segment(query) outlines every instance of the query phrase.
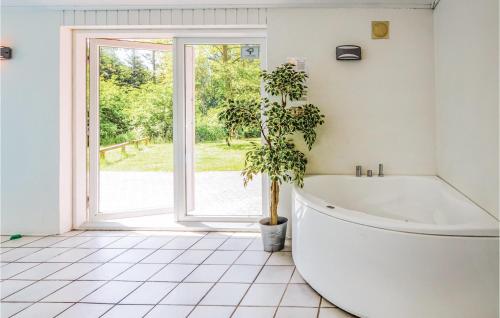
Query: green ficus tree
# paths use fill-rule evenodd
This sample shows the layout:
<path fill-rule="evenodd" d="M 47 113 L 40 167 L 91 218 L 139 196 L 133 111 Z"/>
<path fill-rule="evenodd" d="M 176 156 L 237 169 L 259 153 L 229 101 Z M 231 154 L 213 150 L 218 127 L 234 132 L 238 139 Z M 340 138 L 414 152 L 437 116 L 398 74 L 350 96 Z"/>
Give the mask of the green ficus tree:
<path fill-rule="evenodd" d="M 270 193 L 270 225 L 276 225 L 278 221 L 277 209 L 279 202 L 279 194 L 280 184 L 284 182 L 290 182 L 302 187 L 307 161 L 305 154 L 297 149 L 291 137 L 297 133 L 301 134 L 310 151 L 316 139 L 316 128 L 324 123 L 324 116 L 317 107 L 311 104 L 296 105 L 299 100 L 306 94 L 306 84 L 307 74 L 302 71 L 296 71 L 293 64 L 287 63 L 270 72 L 266 71 L 261 71 L 261 77 L 264 83 L 265 90 L 271 98 L 263 98 L 259 101 L 237 100 L 230 100 L 224 109 L 219 115 L 219 119 L 224 125 L 227 132 L 227 140 L 229 145 L 231 139 L 237 135 L 238 131 L 249 129 L 260 129 L 264 143 L 252 143 L 252 148 L 246 154 L 245 164 L 242 172 L 245 187 L 258 173 L 267 174 L 271 182 Z"/>

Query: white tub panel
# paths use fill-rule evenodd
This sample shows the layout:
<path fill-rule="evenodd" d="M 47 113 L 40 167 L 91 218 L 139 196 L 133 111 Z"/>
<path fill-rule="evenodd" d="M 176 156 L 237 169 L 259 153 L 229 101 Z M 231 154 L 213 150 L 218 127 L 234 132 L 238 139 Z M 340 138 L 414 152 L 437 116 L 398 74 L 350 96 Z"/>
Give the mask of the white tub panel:
<path fill-rule="evenodd" d="M 498 237 L 462 237 L 416 234 L 381 229 L 349 222 L 332 217 L 311 208 L 299 201 L 294 201 L 294 211 L 292 219 L 293 233 L 293 257 L 299 271 L 307 282 L 323 296 L 338 306 L 361 317 L 380 318 L 452 318 L 469 317 L 498 318 L 498 276 L 499 264 L 498 260 L 499 242 Z"/>

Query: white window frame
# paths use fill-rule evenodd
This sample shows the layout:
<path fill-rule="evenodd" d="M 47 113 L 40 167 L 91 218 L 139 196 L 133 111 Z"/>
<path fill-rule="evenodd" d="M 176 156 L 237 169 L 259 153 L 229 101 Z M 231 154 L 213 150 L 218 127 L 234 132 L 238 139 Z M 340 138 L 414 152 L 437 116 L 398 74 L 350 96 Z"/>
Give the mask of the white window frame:
<path fill-rule="evenodd" d="M 88 175 L 89 181 L 89 186 L 88 190 L 89 196 L 88 202 L 89 216 L 90 221 L 97 221 L 101 220 L 162 214 L 170 212 L 165 209 L 157 208 L 157 209 L 103 213 L 99 210 L 100 190 L 100 145 L 99 90 L 99 63 L 100 47 L 107 47 L 133 49 L 140 49 L 160 51 L 173 51 L 172 45 L 168 45 L 152 43 L 128 41 L 113 39 L 91 38 L 89 41 L 89 84 L 90 88 L 89 93 L 89 128 L 88 132 L 89 142 L 89 171 Z"/>
<path fill-rule="evenodd" d="M 175 188 L 178 192 L 174 196 L 179 209 L 175 209 L 178 221 L 204 221 L 215 222 L 219 221 L 234 222 L 254 222 L 266 215 L 268 203 L 268 181 L 266 176 L 262 176 L 262 214 L 253 216 L 210 216 L 188 215 L 188 191 L 193 191 L 188 189 L 189 185 L 187 183 L 189 176 L 187 176 L 188 168 L 187 163 L 193 155 L 187 148 L 186 135 L 187 118 L 186 113 L 186 82 L 185 71 L 186 67 L 185 58 L 185 49 L 186 45 L 215 44 L 254 44 L 260 47 L 259 57 L 262 69 L 267 69 L 267 56 L 266 37 L 258 36 L 235 37 L 231 36 L 219 37 L 204 37 L 178 37 L 174 38 L 174 47 L 177 65 L 173 82 L 180 86 L 175 89 L 176 95 L 176 103 L 174 103 L 174 118 L 176 118 L 176 125 L 174 125 L 174 140 L 177 135 L 177 140 L 182 140 L 182 142 L 174 143 L 174 168 L 177 164 L 177 176 L 174 176 L 175 180 Z M 261 96 L 265 92 L 261 84 Z"/>
<path fill-rule="evenodd" d="M 179 40 L 208 38 L 220 40 L 230 38 L 250 38 L 254 44 L 257 39 L 262 42 L 261 51 L 262 68 L 267 69 L 266 56 L 266 40 L 267 34 L 265 26 L 243 25 L 239 26 L 149 26 L 144 29 L 130 26 L 97 28 L 93 26 L 85 27 L 61 27 L 61 34 L 65 36 L 61 46 L 61 56 L 64 52 L 64 64 L 69 65 L 68 60 L 71 55 L 72 66 L 64 78 L 71 78 L 71 86 L 66 83 L 61 83 L 62 88 L 72 87 L 71 94 L 61 92 L 61 118 L 72 117 L 72 122 L 65 133 L 72 136 L 61 148 L 61 157 L 72 157 L 71 169 L 72 181 L 72 189 L 61 191 L 61 201 L 70 200 L 72 209 L 72 228 L 79 228 L 91 220 L 89 205 L 89 170 L 87 166 L 87 123 L 86 76 L 87 40 L 95 38 L 118 39 L 130 38 L 137 39 L 144 38 L 173 39 L 174 73 L 174 138 L 182 138 L 182 133 L 185 118 L 176 114 L 180 111 L 179 94 L 179 77 L 180 69 L 177 60 Z M 189 216 L 179 211 L 185 211 L 185 196 L 174 195 L 174 215 L 177 221 L 202 221 L 247 222 L 256 220 L 260 217 L 207 217 Z M 174 188 L 180 191 L 185 184 L 182 173 L 187 170 L 175 167 L 184 164 L 178 160 L 186 157 L 184 152 L 174 154 L 174 168 L 179 171 L 174 178 Z M 263 204 L 263 217 L 268 215 L 268 184 L 266 176 L 263 176 L 262 200 Z M 174 145 L 185 145 L 185 141 L 177 140 Z M 67 104 L 72 107 L 63 108 Z"/>

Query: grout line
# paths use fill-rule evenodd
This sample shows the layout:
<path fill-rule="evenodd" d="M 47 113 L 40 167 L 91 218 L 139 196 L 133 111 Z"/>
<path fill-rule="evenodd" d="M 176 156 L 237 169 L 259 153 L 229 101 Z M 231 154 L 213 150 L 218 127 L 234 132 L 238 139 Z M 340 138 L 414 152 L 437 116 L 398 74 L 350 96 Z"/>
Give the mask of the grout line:
<path fill-rule="evenodd" d="M 40 281 L 60 281 L 69 282 L 35 302 L 19 301 L 11 301 L 15 303 L 31 303 L 27 307 L 22 309 L 18 313 L 38 303 L 55 303 L 53 302 L 43 302 L 46 298 L 73 283 L 80 281 L 90 281 L 103 282 L 101 285 L 80 298 L 77 302 L 59 302 L 73 304 L 57 315 L 60 315 L 79 303 L 87 304 L 91 302 L 82 302 L 81 300 L 114 281 L 138 282 L 139 284 L 117 302 L 107 303 L 113 305 L 101 315 L 104 315 L 118 305 L 125 299 L 149 282 L 161 282 L 174 284 L 173 288 L 154 304 L 129 304 L 133 305 L 146 305 L 151 307 L 144 315 L 148 315 L 152 310 L 160 305 L 163 300 L 183 283 L 195 271 L 202 265 L 226 265 L 227 267 L 215 282 L 202 282 L 213 284 L 195 305 L 188 305 L 193 307 L 189 314 L 190 316 L 217 284 L 221 284 L 222 277 L 235 265 L 246 265 L 261 266 L 251 283 L 239 282 L 231 284 L 239 284 L 248 286 L 240 300 L 236 305 L 203 305 L 203 306 L 226 307 L 234 308 L 231 314 L 233 316 L 252 287 L 261 273 L 265 266 L 281 266 L 279 265 L 267 265 L 273 253 L 269 253 L 262 264 L 235 264 L 245 252 L 264 252 L 260 249 L 255 249 L 253 245 L 259 237 L 236 236 L 236 232 L 229 232 L 232 234 L 210 237 L 207 231 L 204 235 L 195 234 L 196 240 L 184 248 L 170 249 L 163 248 L 174 240 L 191 236 L 178 235 L 173 234 L 171 238 L 159 246 L 151 249 L 147 245 L 143 248 L 136 248 L 150 238 L 163 237 L 159 235 L 150 235 L 146 234 L 133 236 L 134 232 L 121 236 L 100 247 L 80 246 L 103 237 L 114 237 L 110 235 L 87 236 L 85 231 L 41 248 L 37 251 L 7 263 L 36 263 L 38 264 L 14 275 L 7 280 L 30 281 L 32 283 L 4 297 L 9 297 Z M 188 264 L 196 266 L 179 282 L 171 282 L 151 280 L 157 274 L 171 264 L 183 265 L 187 263 L 172 263 L 189 251 L 212 251 L 196 264 Z M 20 262 L 21 259 L 45 249 L 52 248 L 60 248 L 52 246 L 77 236 L 87 237 L 91 239 L 71 247 L 59 247 L 67 249 L 44 261 L 38 262 Z M 64 263 L 68 265 L 37 280 L 19 279 L 13 278 L 44 263 Z M 146 279 L 137 281 L 115 279 L 138 264 L 153 264 L 162 265 Z M 99 264 L 94 268 L 73 279 L 68 280 L 60 279 L 45 279 L 74 264 Z M 129 265 L 109 279 L 105 280 L 93 279 L 81 279 L 86 275 L 100 268 L 106 264 L 125 264 Z M 167 263 L 160 262 L 148 263 L 142 263 L 145 259 L 161 250 L 182 250 L 182 252 Z M 48 262 L 52 259 L 75 249 L 91 249 L 95 251 L 71 262 Z M 208 264 L 204 263 L 218 251 L 223 252 L 238 252 L 238 254 L 230 264 Z M 107 249 L 118 249 L 124 250 L 103 262 L 86 262 L 82 260 Z M 150 252 L 132 262 L 111 262 L 130 250 L 150 250 Z M 233 250 L 219 249 L 231 239 L 248 239 L 249 243 L 243 249 Z M 202 239 L 223 239 L 214 249 L 193 249 Z M 128 237 L 143 238 L 125 248 L 108 246 Z M 294 269 L 287 283 L 286 287 L 274 312 L 275 317 L 291 282 L 293 275 L 297 270 L 294 264 Z M 12 248 L 16 250 L 36 241 L 31 242 Z M 317 317 L 319 314 L 322 298 L 321 296 L 317 309 Z M 295 306 L 301 308 L 312 308 L 305 306 Z M 45 238 L 41 236 L 38 240 Z M 263 307 L 261 306 L 249 306 L 253 307 Z"/>
<path fill-rule="evenodd" d="M 205 298 L 213 289 L 220 281 L 222 278 L 235 263 L 236 261 L 239 257 L 238 257 L 233 260 L 233 261 L 219 277 L 216 282 L 213 283 L 213 284 L 205 294 L 201 297 L 197 303 L 190 312 L 187 317 L 189 317 Z M 230 238 L 226 238 L 222 244 L 216 249 L 215 248 L 214 253 L 219 250 L 220 246 L 221 246 L 226 242 L 232 238 L 232 235 Z M 231 314 L 232 317 L 238 306 L 237 304 Z M 253 239 L 246 247 L 243 251 L 244 251 L 250 246 L 253 241 Z M 245 293 L 242 298 L 246 295 L 246 293 L 251 286 L 251 284 L 247 284 L 249 285 Z M 241 252 L 240 255 L 242 254 Z M 188 277 L 187 275 L 186 278 Z M 234 306 L 229 306 L 232 307 Z"/>
<path fill-rule="evenodd" d="M 231 316 L 233 316 L 238 308 L 239 308 L 243 300 L 246 296 L 248 293 L 248 292 L 255 283 L 257 279 L 261 273 L 264 268 L 265 265 L 268 261 L 272 254 L 272 251 L 267 257 L 265 261 L 262 265 L 257 265 L 262 267 L 260 269 L 258 272 L 251 283 L 250 284 L 249 288 L 246 291 L 243 296 L 238 303 L 236 307 Z M 252 245 L 250 244 L 245 251 L 248 251 L 248 247 L 249 247 Z"/>
<path fill-rule="evenodd" d="M 182 255 L 186 252 L 184 252 L 180 254 L 169 263 L 164 264 L 164 265 L 146 279 L 134 289 L 119 301 L 117 302 L 99 317 L 105 316 L 104 315 L 115 307 L 122 301 L 127 297 L 137 290 L 142 286 L 151 278 L 162 270 L 169 264 L 181 255 Z M 177 238 L 183 236 L 174 236 L 174 237 L 163 244 L 159 247 L 153 252 L 149 254 L 144 257 L 134 265 L 128 269 L 126 271 L 130 269 L 134 266 L 138 264 L 145 259 L 151 255 L 155 253 L 168 244 Z M 206 233 L 205 235 L 200 237 L 200 238 L 190 245 L 188 249 L 184 249 L 186 251 L 200 240 L 201 240 L 202 237 L 206 236 Z M 178 285 L 175 287 L 166 294 L 168 294 L 178 286 Z M 136 246 L 141 243 L 145 241 L 146 240 L 144 240 L 139 243 L 133 246 Z M 124 273 L 125 271 L 120 274 L 120 275 Z M 158 302 L 159 303 L 163 298 Z M 153 307 L 151 309 L 155 307 L 153 305 Z M 117 275 L 115 278 L 118 277 Z"/>
<path fill-rule="evenodd" d="M 175 287 L 173 288 L 162 297 L 158 300 L 158 302 L 151 307 L 144 315 L 143 318 L 147 315 L 157 306 L 173 291 L 180 285 L 182 281 L 190 275 L 191 275 L 194 270 L 200 266 L 198 265 L 187 275 L 185 276 L 181 282 L 173 282 L 171 283 L 176 283 Z M 197 243 L 207 236 L 208 232 L 190 245 L 181 253 L 173 259 L 153 275 L 149 277 L 148 281 L 162 270 L 166 268 L 169 264 L 174 264 L 173 262 L 177 259 L 183 255 L 192 247 Z M 212 252 L 207 258 L 214 253 Z M 178 236 L 181 237 L 186 237 L 184 236 Z M 166 245 L 167 243 L 166 244 L 162 246 L 162 247 Z M 170 242 L 174 240 L 169 241 Z"/>

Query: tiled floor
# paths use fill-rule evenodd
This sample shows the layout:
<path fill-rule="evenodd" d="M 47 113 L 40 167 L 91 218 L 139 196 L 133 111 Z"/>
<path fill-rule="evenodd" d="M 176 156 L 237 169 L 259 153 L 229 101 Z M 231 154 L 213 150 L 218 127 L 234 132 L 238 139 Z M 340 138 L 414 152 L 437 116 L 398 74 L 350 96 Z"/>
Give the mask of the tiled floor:
<path fill-rule="evenodd" d="M 239 318 L 281 317 L 290 318 L 299 317 L 342 318 L 353 317 L 326 301 L 303 281 L 293 263 L 289 245 L 284 251 L 271 254 L 263 251 L 258 234 L 248 233 L 152 232 L 110 231 L 73 231 L 60 236 L 38 237 L 24 237 L 18 240 L 8 241 L 8 237 L 2 236 L 0 255 L 1 263 L 1 317 L 52 317 L 85 318 L 98 317 L 111 318 L 153 317 L 172 318 L 180 317 Z"/>

